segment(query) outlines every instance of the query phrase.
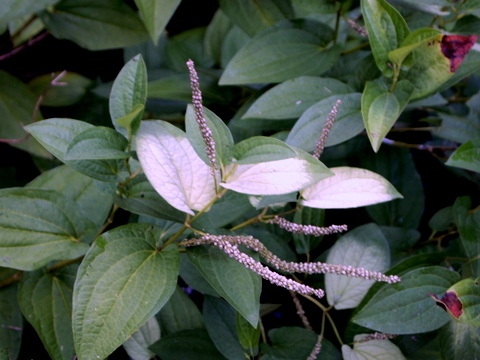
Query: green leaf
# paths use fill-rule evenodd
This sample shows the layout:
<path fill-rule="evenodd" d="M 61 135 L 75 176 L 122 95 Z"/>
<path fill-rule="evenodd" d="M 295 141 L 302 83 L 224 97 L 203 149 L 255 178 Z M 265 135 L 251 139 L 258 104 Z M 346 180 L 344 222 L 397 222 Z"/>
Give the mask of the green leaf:
<path fill-rule="evenodd" d="M 245 355 L 242 346 L 240 345 L 236 327 L 236 312 L 225 300 L 208 296 L 206 296 L 203 305 L 203 315 L 207 331 L 216 347 L 222 354 L 224 356 L 230 360 L 245 360 Z"/>
<path fill-rule="evenodd" d="M 349 86 L 333 78 L 325 78 L 310 76 L 302 76 L 297 78 L 285 81 L 268 90 L 257 99 L 249 108 L 242 118 L 288 119 L 300 117 L 308 108 L 322 100 L 334 95 L 353 93 L 353 89 Z M 346 105 L 342 103 L 342 107 Z"/>
<path fill-rule="evenodd" d="M 234 23 L 250 36 L 254 35 L 258 32 L 275 24 L 280 21 L 294 17 L 294 12 L 289 1 L 285 0 L 275 1 L 269 0 L 258 2 L 250 0 L 247 1 L 243 0 L 219 0 L 220 8 L 230 19 Z"/>
<path fill-rule="evenodd" d="M 288 159 L 296 156 L 296 152 L 291 147 L 281 140 L 271 137 L 256 136 L 258 137 L 251 137 L 236 144 L 233 149 L 233 157 L 236 159 L 235 164 L 257 164 L 264 162 Z"/>
<path fill-rule="evenodd" d="M 206 54 L 214 60 L 216 64 L 221 64 L 222 50 L 224 43 L 226 37 L 232 27 L 233 24 L 221 9 L 218 9 L 215 13 L 211 21 L 207 27 L 205 34 L 203 45 L 205 49 Z"/>
<path fill-rule="evenodd" d="M 256 327 L 252 326 L 248 321 L 237 312 L 236 321 L 236 327 L 239 340 L 243 348 L 252 356 L 258 355 L 258 346 L 260 338 L 261 332 L 261 327 L 259 322 Z"/>
<path fill-rule="evenodd" d="M 229 176 L 221 186 L 241 193 L 256 195 L 280 195 L 298 191 L 312 184 L 332 175 L 332 172 L 322 163 L 307 153 L 299 149 L 294 149 L 297 155 L 295 158 L 264 162 L 257 164 L 250 164 L 240 165 L 232 164 L 233 171 L 231 173 L 227 167 Z"/>
<path fill-rule="evenodd" d="M 261 290 L 261 277 L 234 260 L 218 248 L 211 246 L 198 246 L 191 248 L 187 248 L 187 253 L 190 260 L 198 270 L 214 289 L 226 300 L 253 326 L 258 325 L 259 315 L 259 298 Z"/>
<path fill-rule="evenodd" d="M 371 223 L 356 228 L 340 238 L 330 250 L 326 262 L 330 264 L 338 264 L 364 268 L 370 271 L 384 272 L 390 268 L 390 253 L 388 243 L 379 227 L 373 223 Z M 327 273 L 325 276 L 325 290 L 329 304 L 334 306 L 337 310 L 353 308 L 357 306 L 374 283 L 374 280 L 368 280 Z"/>
<path fill-rule="evenodd" d="M 414 89 L 410 81 L 402 80 L 397 83 L 393 92 L 388 90 L 387 86 L 383 80 L 375 80 L 373 81 L 368 81 L 365 87 L 362 97 L 362 115 L 370 142 L 374 151 L 378 152 L 383 140 L 400 115 L 407 104 Z"/>
<path fill-rule="evenodd" d="M 390 60 L 388 56 L 389 52 L 399 47 L 409 33 L 408 27 L 405 21 L 398 11 L 384 0 L 361 0 L 361 6 L 363 15 L 369 36 L 370 44 L 377 66 L 386 77 L 393 77 L 393 71 L 389 64 Z"/>
<path fill-rule="evenodd" d="M 11 285 L 0 288 L 0 324 L 5 324 L 4 326 L 0 326 L 0 349 L 6 349 L 4 360 L 17 359 L 20 349 L 23 325 L 23 319 L 17 299 L 17 285 Z M 0 269 L 3 274 L 8 269 Z"/>
<path fill-rule="evenodd" d="M 139 10 L 143 22 L 149 34 L 152 41 L 157 45 L 159 36 L 164 31 L 165 27 L 177 8 L 181 1 L 182 0 L 169 0 L 160 2 L 147 0 L 134 0 Z"/>
<path fill-rule="evenodd" d="M 54 36 L 59 39 L 65 39 L 70 40 L 90 50 L 103 50 L 124 47 L 145 41 L 148 35 L 142 22 L 137 15 L 127 4 L 120 0 L 105 0 L 101 2 L 94 0 L 63 0 L 51 10 L 45 11 L 39 14 L 47 29 Z"/>
<path fill-rule="evenodd" d="M 109 101 L 109 106 L 112 122 L 116 130 L 125 135 L 127 134 L 127 130 L 132 129 L 128 133 L 134 136 L 140 125 L 140 121 L 143 115 L 143 109 L 138 106 L 145 106 L 147 93 L 147 72 L 145 63 L 142 56 L 138 54 L 125 64 L 113 83 Z M 130 116 L 134 117 L 127 127 L 119 122 L 126 122 L 125 117 Z"/>
<path fill-rule="evenodd" d="M 204 327 L 203 322 L 202 315 L 196 305 L 178 285 L 169 300 L 157 315 L 164 335 L 175 333 L 184 330 Z"/>
<path fill-rule="evenodd" d="M 471 141 L 469 141 L 461 145 L 450 157 L 446 163 L 446 165 L 463 168 L 471 171 L 480 172 L 480 137 Z"/>
<path fill-rule="evenodd" d="M 404 197 L 386 179 L 379 175 L 368 170 L 349 167 L 338 167 L 329 169 L 334 173 L 334 176 L 322 180 L 302 191 L 302 204 L 309 207 L 326 209 L 331 208 L 348 208 L 366 206 L 389 201 Z"/>
<path fill-rule="evenodd" d="M 203 329 L 194 329 L 190 330 L 185 330 L 163 337 L 156 343 L 149 348 L 162 358 L 162 360 L 176 360 L 180 359 L 185 360 L 225 360 L 226 358 L 221 355 L 208 335 L 207 331 Z"/>
<path fill-rule="evenodd" d="M 27 134 L 23 126 L 32 123 L 35 106 L 37 99 L 27 86 L 18 79 L 3 71 L 0 71 L 0 112 L 2 115 L 2 119 L 0 122 L 0 138 L 7 139 L 23 139 Z M 38 139 L 29 138 L 24 141 L 10 144 L 15 147 L 27 151 L 32 154 L 46 158 L 52 157 L 36 140 Z"/>
<path fill-rule="evenodd" d="M 71 141 L 65 154 L 64 158 L 67 162 L 74 160 L 99 160 L 126 159 L 132 155 L 124 151 L 128 145 L 127 140 L 121 134 L 110 128 L 104 127 L 94 127 L 86 130 L 75 136 Z"/>
<path fill-rule="evenodd" d="M 30 124 L 24 128 L 49 151 L 61 161 L 65 161 L 65 155 L 71 142 L 77 135 L 86 130 L 95 127 L 87 122 L 72 119 L 62 118 L 53 118 Z"/>
<path fill-rule="evenodd" d="M 344 360 L 355 360 L 359 359 L 372 360 L 380 359 L 399 360 L 406 360 L 406 358 L 397 346 L 388 340 L 374 340 L 362 342 L 360 340 L 368 334 L 355 335 L 353 351 L 348 345 L 342 345 L 342 352 Z"/>
<path fill-rule="evenodd" d="M 232 160 L 232 150 L 234 143 L 232 135 L 229 129 L 221 119 L 211 111 L 206 108 L 204 108 L 205 119 L 208 127 L 211 130 L 212 136 L 215 142 L 216 160 L 222 165 L 228 165 Z M 198 155 L 207 165 L 210 165 L 210 160 L 207 155 L 206 150 L 206 145 L 204 140 L 198 123 L 197 122 L 193 105 L 188 105 L 185 117 L 185 124 L 187 137 Z"/>
<path fill-rule="evenodd" d="M 364 128 L 363 121 L 360 110 L 360 94 L 355 93 L 351 94 L 341 94 L 328 97 L 314 104 L 306 110 L 295 124 L 285 141 L 290 145 L 298 147 L 306 151 L 310 152 L 314 150 L 317 143 L 321 136 L 324 125 L 327 120 L 332 109 L 338 100 L 342 101 L 338 108 L 337 114 L 334 122 L 326 142 L 326 146 L 332 146 L 343 142 L 359 134 Z"/>
<path fill-rule="evenodd" d="M 74 289 L 72 323 L 76 353 L 79 359 L 105 358 L 126 340 L 136 330 L 163 307 L 174 291 L 179 269 L 178 247 L 174 246 L 161 247 L 160 235 L 161 228 L 147 224 L 131 224 L 116 228 L 98 237 L 80 265 Z"/>
<path fill-rule="evenodd" d="M 480 251 L 480 242 L 478 241 L 480 234 L 480 211 L 477 210 L 472 212 L 470 209 L 471 205 L 470 199 L 466 197 L 462 197 L 457 199 L 454 204 L 453 209 L 454 218 L 457 225 L 461 240 L 462 246 L 469 261 L 464 267 L 473 273 L 473 277 L 480 277 L 480 261 L 479 257 Z"/>
<path fill-rule="evenodd" d="M 373 205 L 367 208 L 368 213 L 379 225 L 396 226 L 412 229 L 416 229 L 420 223 L 420 219 L 423 213 L 425 198 L 422 183 L 419 175 L 412 160 L 412 157 L 408 150 L 404 149 L 389 147 L 385 147 L 383 150 L 374 156 L 362 156 L 361 161 L 362 166 L 382 176 L 391 182 L 394 187 L 403 195 L 403 199 L 399 199 L 386 203 Z"/>
<path fill-rule="evenodd" d="M 138 174 L 136 177 L 126 183 L 122 190 L 121 194 L 116 194 L 115 203 L 126 210 L 137 214 L 150 216 L 156 218 L 174 221 L 182 224 L 185 220 L 185 214 L 168 204 L 156 191 L 148 181 L 144 174 Z"/>
<path fill-rule="evenodd" d="M 42 10 L 56 3 L 60 0 L 15 0 L 13 1 L 9 1 L 4 3 L 0 10 L 0 29 L 12 20 L 23 16 L 32 14 Z"/>
<path fill-rule="evenodd" d="M 60 160 L 81 173 L 101 181 L 112 182 L 118 182 L 121 178 L 121 173 L 124 168 L 124 160 L 66 160 L 65 157 L 70 145 L 77 135 L 79 135 L 84 131 L 95 128 L 92 125 L 82 121 L 71 119 L 53 118 L 31 124 L 25 127 L 44 147 Z"/>
<path fill-rule="evenodd" d="M 161 332 L 160 327 L 156 318 L 152 317 L 144 324 L 128 339 L 122 344 L 125 350 L 132 359 L 139 360 L 148 360 L 154 357 L 155 355 L 148 347 L 160 339 Z"/>
<path fill-rule="evenodd" d="M 182 254 L 180 258 L 181 258 L 180 267 L 180 276 L 186 283 L 190 287 L 204 295 L 209 295 L 214 297 L 218 297 L 220 296 L 217 292 L 201 274 L 190 260 L 187 254 Z"/>
<path fill-rule="evenodd" d="M 480 327 L 464 324 L 452 320 L 439 330 L 440 346 L 441 353 L 443 359 L 468 359 L 480 353 Z"/>
<path fill-rule="evenodd" d="M 27 187 L 48 189 L 55 190 L 62 194 L 70 200 L 75 202 L 78 208 L 82 210 L 84 215 L 86 216 L 100 228 L 104 223 L 113 204 L 113 198 L 112 194 L 106 193 L 100 190 L 93 179 L 82 174 L 67 166 L 63 165 L 44 172 L 42 174 L 26 185 Z"/>
<path fill-rule="evenodd" d="M 173 207 L 188 214 L 194 215 L 193 210 L 203 210 L 216 196 L 214 186 L 214 179 L 212 175 L 212 168 L 206 165 L 194 151 L 184 132 L 165 121 L 146 121 L 142 123 L 136 139 L 137 143 L 137 154 L 143 169 L 148 179 L 157 192 Z"/>
<path fill-rule="evenodd" d="M 51 272 L 44 268 L 36 271 L 24 273 L 18 291 L 18 296 L 19 302 L 22 312 L 25 317 L 32 325 L 41 339 L 45 348 L 52 359 L 72 359 L 75 354 L 73 340 L 71 324 L 72 302 L 72 298 L 73 286 L 78 268 L 78 264 L 63 267 Z"/>
<path fill-rule="evenodd" d="M 435 304 L 435 303 L 427 294 L 432 293 L 436 294 L 444 292 L 459 279 L 458 273 L 440 267 L 433 266 L 429 267 L 418 268 L 401 275 L 402 281 L 391 285 L 384 285 L 352 319 L 354 323 L 383 333 L 408 334 L 432 331 L 441 327 L 449 320 L 449 316 Z"/>
<path fill-rule="evenodd" d="M 12 188 L 0 190 L 0 208 L 3 215 L 0 219 L 0 265 L 21 270 L 33 270 L 41 267 L 53 260 L 73 259 L 82 255 L 87 251 L 88 245 L 84 242 L 89 242 L 92 238 L 95 226 L 85 215 L 79 212 L 75 203 L 54 190 L 23 188 Z"/>
<path fill-rule="evenodd" d="M 342 48 L 336 45 L 329 48 L 326 47 L 332 33 L 329 27 L 321 23 L 315 23 L 310 20 L 284 21 L 261 32 L 248 42 L 233 58 L 227 66 L 219 82 L 222 85 L 280 82 L 305 75 L 320 75 L 332 67 L 340 54 Z"/>
<path fill-rule="evenodd" d="M 211 68 L 214 64 L 214 60 L 207 55 L 203 46 L 204 37 L 205 37 L 206 28 L 201 27 L 184 31 L 170 38 L 165 49 L 165 54 L 167 58 L 169 68 L 179 72 L 186 72 L 186 67 L 185 63 L 189 59 L 193 60 L 197 68 Z"/>
<path fill-rule="evenodd" d="M 61 73 L 59 72 L 51 73 L 35 77 L 35 78 L 28 83 L 28 86 L 37 97 L 43 96 L 41 103 L 42 106 L 49 106 L 56 107 L 69 106 L 79 102 L 93 82 L 92 80 L 74 72 L 66 72 L 65 72 L 58 81 L 62 85 L 53 85 L 51 81 Z"/>
<path fill-rule="evenodd" d="M 131 113 L 126 115 L 122 117 L 117 120 L 117 124 L 121 126 L 126 129 L 128 134 L 136 134 L 144 113 L 145 107 L 143 104 L 137 104 Z"/>

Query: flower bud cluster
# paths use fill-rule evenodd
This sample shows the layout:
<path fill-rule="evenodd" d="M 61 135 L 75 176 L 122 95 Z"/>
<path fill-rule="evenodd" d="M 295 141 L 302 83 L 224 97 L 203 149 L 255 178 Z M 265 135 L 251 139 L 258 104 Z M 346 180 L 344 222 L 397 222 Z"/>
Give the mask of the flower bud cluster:
<path fill-rule="evenodd" d="M 394 334 L 390 334 L 382 333 L 374 332 L 376 333 L 370 334 L 364 337 L 357 341 L 355 342 L 360 343 L 361 343 L 374 340 L 387 340 L 392 339 L 398 336 L 399 335 Z"/>
<path fill-rule="evenodd" d="M 204 141 L 206 145 L 206 152 L 211 164 L 214 169 L 216 169 L 216 145 L 213 136 L 212 132 L 207 123 L 202 103 L 202 95 L 199 83 L 199 79 L 192 60 L 188 60 L 187 65 L 190 75 L 190 84 L 192 91 L 192 101 L 196 118 L 198 124 Z"/>
<path fill-rule="evenodd" d="M 273 217 L 275 218 L 269 220 L 268 223 L 277 224 L 281 228 L 290 232 L 298 234 L 321 236 L 337 233 L 348 230 L 347 225 L 333 225 L 326 227 L 319 227 L 311 225 L 303 225 L 294 223 L 289 221 L 284 218 L 277 216 Z"/>
<path fill-rule="evenodd" d="M 308 360 L 315 360 L 317 359 L 317 355 L 320 353 L 322 345 L 322 342 L 323 336 L 319 334 L 318 339 L 311 353 L 307 359 Z"/>
<path fill-rule="evenodd" d="M 194 240 L 183 243 L 187 246 L 193 246 L 203 244 L 211 244 L 218 247 L 230 257 L 234 259 L 249 269 L 260 275 L 261 277 L 275 285 L 306 295 L 315 295 L 319 298 L 324 297 L 324 291 L 321 289 L 315 289 L 272 271 L 268 268 L 248 255 L 242 252 L 238 249 L 238 245 L 229 241 L 234 237 L 215 235 L 206 235 Z"/>
<path fill-rule="evenodd" d="M 322 130 L 321 136 L 316 145 L 313 155 L 315 158 L 319 159 L 321 154 L 322 154 L 329 134 L 334 122 L 338 111 L 338 107 L 340 106 L 341 102 L 341 100 L 337 100 L 335 104 L 330 112 L 328 117 Z"/>

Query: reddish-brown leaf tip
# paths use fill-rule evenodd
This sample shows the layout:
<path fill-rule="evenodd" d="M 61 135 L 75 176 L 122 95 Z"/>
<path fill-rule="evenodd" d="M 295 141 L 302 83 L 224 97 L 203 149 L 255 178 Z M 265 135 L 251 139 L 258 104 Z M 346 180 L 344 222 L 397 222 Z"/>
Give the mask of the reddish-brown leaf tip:
<path fill-rule="evenodd" d="M 475 44 L 478 37 L 477 35 L 466 36 L 458 35 L 443 35 L 441 43 L 441 51 L 446 58 L 450 60 L 450 72 L 455 72 L 473 45 Z"/>
<path fill-rule="evenodd" d="M 444 296 L 440 299 L 434 294 L 429 294 L 436 302 L 436 304 L 444 310 L 447 311 L 456 318 L 460 317 L 463 313 L 462 308 L 462 304 L 458 298 L 456 292 L 446 292 Z"/>

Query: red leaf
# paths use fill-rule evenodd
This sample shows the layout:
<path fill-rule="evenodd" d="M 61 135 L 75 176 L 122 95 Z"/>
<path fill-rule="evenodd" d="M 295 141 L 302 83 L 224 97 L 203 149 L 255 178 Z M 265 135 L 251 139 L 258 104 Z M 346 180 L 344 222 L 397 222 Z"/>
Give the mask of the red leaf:
<path fill-rule="evenodd" d="M 462 304 L 458 298 L 456 292 L 446 292 L 444 296 L 439 300 L 435 294 L 429 294 L 436 302 L 437 305 L 446 311 L 450 313 L 456 318 L 462 315 L 463 311 L 462 310 Z"/>
<path fill-rule="evenodd" d="M 441 50 L 444 56 L 450 60 L 450 72 L 455 72 L 458 67 L 461 63 L 469 51 L 471 47 L 475 44 L 478 37 L 477 35 L 466 36 L 456 35 L 444 35 L 441 42 Z"/>

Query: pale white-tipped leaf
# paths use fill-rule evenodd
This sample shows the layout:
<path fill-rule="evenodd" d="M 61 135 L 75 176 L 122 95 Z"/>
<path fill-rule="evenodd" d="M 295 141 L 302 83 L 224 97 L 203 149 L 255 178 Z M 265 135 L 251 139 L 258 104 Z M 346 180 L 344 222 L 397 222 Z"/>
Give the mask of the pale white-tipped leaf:
<path fill-rule="evenodd" d="M 384 202 L 403 197 L 394 187 L 392 184 L 383 177 L 371 171 L 364 169 L 348 167 L 329 168 L 335 175 L 319 182 L 305 189 L 302 193 L 303 200 L 302 205 L 315 208 L 329 209 L 338 208 L 351 208 L 371 205 Z"/>
<path fill-rule="evenodd" d="M 316 164 L 301 158 L 296 157 L 280 160 L 254 164 L 234 165 L 233 171 L 226 181 L 220 185 L 226 188 L 241 193 L 256 195 L 279 195 L 288 193 L 298 191 L 326 177 L 331 176 L 331 172 L 321 163 Z"/>
<path fill-rule="evenodd" d="M 342 345 L 342 354 L 344 360 L 406 360 L 406 358 L 395 344 L 388 340 L 370 340 L 372 341 L 360 342 L 356 342 L 353 349 L 346 345 Z M 354 341 L 358 341 L 367 334 L 355 335 Z"/>
<path fill-rule="evenodd" d="M 183 131 L 164 121 L 143 121 L 137 136 L 137 154 L 147 178 L 157 192 L 171 205 L 177 209 L 193 215 L 193 210 L 202 210 L 215 197 L 214 180 L 210 167 L 201 160 L 194 150 Z"/>

